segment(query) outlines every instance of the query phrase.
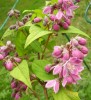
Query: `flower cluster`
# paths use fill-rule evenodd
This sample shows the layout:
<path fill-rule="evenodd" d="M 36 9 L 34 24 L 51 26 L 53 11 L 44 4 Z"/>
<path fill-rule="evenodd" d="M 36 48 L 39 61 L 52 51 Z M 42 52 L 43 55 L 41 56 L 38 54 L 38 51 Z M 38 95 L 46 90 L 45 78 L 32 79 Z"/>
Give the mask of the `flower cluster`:
<path fill-rule="evenodd" d="M 40 22 L 43 21 L 43 24 L 46 28 L 46 26 L 50 29 L 52 29 L 56 31 L 59 31 L 62 26 L 64 29 L 68 29 L 71 23 L 71 18 L 75 17 L 74 16 L 74 10 L 78 8 L 78 6 L 74 4 L 74 1 L 70 0 L 58 0 L 58 2 L 52 5 L 47 5 L 49 6 L 44 7 L 43 12 L 45 15 L 45 17 L 43 18 L 41 18 L 37 16 L 33 19 L 32 18 L 32 22 L 31 20 L 32 24 L 35 24 Z M 15 24 L 10 26 L 10 28 L 11 30 L 16 29 L 16 30 L 20 27 L 25 25 L 26 22 L 28 22 L 33 14 L 34 13 L 30 13 L 26 15 L 22 18 L 22 21 L 15 22 L 17 23 Z M 17 19 L 20 15 L 20 12 L 17 10 L 10 10 L 8 14 L 10 17 L 15 16 Z M 79 0 L 75 0 L 76 3 L 81 1 Z"/>
<path fill-rule="evenodd" d="M 52 27 L 55 31 L 59 31 L 62 26 L 64 29 L 68 29 L 68 28 L 71 23 L 71 19 L 74 15 L 74 10 L 78 8 L 78 6 L 74 4 L 75 3 L 71 0 L 58 0 L 58 3 L 57 3 L 53 5 L 46 6 L 43 11 L 44 14 L 46 14 L 46 16 L 44 20 L 44 23 L 47 23 L 45 25 L 50 23 L 48 22 L 52 23 Z"/>
<path fill-rule="evenodd" d="M 13 57 L 11 54 L 11 53 L 15 53 L 15 45 L 12 44 L 11 41 L 7 41 L 6 45 L 2 46 L 0 46 L 0 60 L 4 61 L 3 62 L 3 64 L 7 70 L 11 71 L 16 64 L 16 63 L 20 63 L 21 61 L 21 60 L 16 53 Z"/>
<path fill-rule="evenodd" d="M 52 56 L 56 59 L 56 63 L 53 65 L 49 65 L 45 66 L 45 71 L 49 73 L 50 72 L 52 71 L 53 73 L 53 75 L 58 75 L 58 77 L 57 77 L 53 80 L 51 80 L 47 81 L 46 86 L 44 87 L 48 88 L 52 88 L 53 87 L 55 93 L 57 93 L 59 89 L 61 82 L 62 84 L 62 86 L 65 87 L 67 83 L 68 84 L 76 84 L 78 80 L 80 80 L 81 79 L 80 74 L 80 73 L 84 68 L 82 64 L 83 62 L 84 57 L 87 55 L 88 51 L 87 47 L 86 46 L 86 40 L 83 38 L 78 36 L 72 39 L 71 40 L 71 41 L 64 46 L 55 46 L 54 48 L 54 52 L 53 50 Z"/>
<path fill-rule="evenodd" d="M 22 92 L 26 91 L 27 87 L 25 84 L 20 81 L 18 81 L 14 79 L 13 79 L 11 83 L 11 87 L 13 90 L 12 97 L 16 98 L 14 99 L 16 100 L 20 100 L 18 99 L 22 96 Z"/>

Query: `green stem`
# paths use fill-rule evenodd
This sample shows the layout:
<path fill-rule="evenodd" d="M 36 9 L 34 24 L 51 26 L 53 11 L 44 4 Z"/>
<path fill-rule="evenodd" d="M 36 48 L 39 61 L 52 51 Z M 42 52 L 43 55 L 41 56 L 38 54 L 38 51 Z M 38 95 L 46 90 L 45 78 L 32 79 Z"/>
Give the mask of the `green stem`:
<path fill-rule="evenodd" d="M 39 100 L 40 100 L 40 99 L 36 92 L 30 88 L 31 91 L 35 97 Z"/>
<path fill-rule="evenodd" d="M 47 41 L 46 41 L 44 50 L 43 51 L 41 59 L 45 58 L 44 57 L 45 52 L 49 41 L 51 36 L 51 33 L 48 37 Z"/>

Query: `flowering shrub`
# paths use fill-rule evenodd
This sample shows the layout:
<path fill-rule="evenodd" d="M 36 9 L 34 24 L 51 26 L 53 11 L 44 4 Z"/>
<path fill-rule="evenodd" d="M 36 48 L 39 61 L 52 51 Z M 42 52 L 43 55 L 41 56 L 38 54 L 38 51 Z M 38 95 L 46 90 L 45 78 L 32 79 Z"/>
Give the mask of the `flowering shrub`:
<path fill-rule="evenodd" d="M 3 65 L 9 72 L 12 77 L 11 83 L 11 87 L 13 91 L 12 96 L 15 100 L 19 100 L 26 92 L 26 96 L 31 94 L 35 96 L 38 100 L 42 100 L 40 96 L 38 96 L 38 94 L 35 88 L 35 84 L 38 85 L 40 84 L 43 88 L 44 90 L 45 100 L 49 100 L 50 96 L 48 95 L 53 95 L 54 100 L 80 100 L 80 99 L 77 92 L 72 92 L 71 86 L 78 83 L 78 80 L 81 80 L 81 76 L 80 74 L 84 68 L 83 65 L 83 61 L 86 56 L 87 56 L 88 52 L 88 50 L 86 46 L 87 42 L 86 39 L 78 35 L 82 35 L 88 38 L 90 38 L 89 36 L 80 30 L 71 25 L 71 21 L 74 16 L 74 10 L 75 10 L 79 7 L 77 3 L 81 1 L 79 0 L 52 0 L 46 2 L 46 6 L 42 8 L 44 9 L 43 10 L 39 9 L 31 10 L 25 10 L 22 14 L 28 13 L 22 19 L 22 21 L 17 21 L 16 24 L 10 26 L 6 31 L 2 37 L 4 43 L 0 46 L 0 59 L 3 63 Z M 68 33 L 76 33 L 77 35 L 76 37 L 71 39 L 70 42 L 66 43 L 66 45 L 61 45 L 61 41 L 59 46 L 58 41 L 60 40 L 57 40 L 61 33 L 63 34 Z M 9 14 L 8 12 L 9 17 L 15 17 L 17 20 L 20 16 L 20 12 L 17 10 L 10 10 Z M 7 39 L 10 39 L 5 43 L 7 44 L 4 44 Z M 53 91 L 49 89 L 49 88 L 53 88 Z M 50 90 L 51 94 L 49 92 Z"/>

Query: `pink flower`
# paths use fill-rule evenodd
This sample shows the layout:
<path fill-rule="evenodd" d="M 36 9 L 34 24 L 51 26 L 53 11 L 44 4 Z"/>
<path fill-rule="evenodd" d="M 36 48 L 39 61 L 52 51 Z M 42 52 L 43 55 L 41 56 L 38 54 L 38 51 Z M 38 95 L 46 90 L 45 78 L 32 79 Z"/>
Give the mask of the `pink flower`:
<path fill-rule="evenodd" d="M 77 6 L 74 5 L 70 6 L 70 7 L 66 9 L 66 15 L 69 17 L 73 17 L 73 10 L 77 9 L 79 7 Z"/>
<path fill-rule="evenodd" d="M 74 49 L 72 52 L 72 56 L 75 57 L 77 57 L 79 59 L 83 59 L 84 57 L 83 53 L 77 49 Z"/>
<path fill-rule="evenodd" d="M 46 6 L 43 11 L 44 14 L 50 14 L 52 10 L 53 9 L 49 6 Z"/>
<path fill-rule="evenodd" d="M 46 83 L 45 87 L 48 88 L 52 88 L 52 86 L 54 91 L 56 94 L 59 90 L 60 85 L 58 80 L 56 78 L 55 80 L 51 80 Z"/>
<path fill-rule="evenodd" d="M 53 57 L 60 58 L 62 55 L 62 48 L 60 46 L 56 46 L 55 45 L 54 50 L 52 54 Z"/>
<path fill-rule="evenodd" d="M 64 79 L 63 77 L 62 86 L 65 87 L 67 83 L 70 84 L 76 84 L 79 79 L 80 81 L 81 77 L 78 75 L 74 75 L 73 73 L 73 75 L 65 77 Z"/>

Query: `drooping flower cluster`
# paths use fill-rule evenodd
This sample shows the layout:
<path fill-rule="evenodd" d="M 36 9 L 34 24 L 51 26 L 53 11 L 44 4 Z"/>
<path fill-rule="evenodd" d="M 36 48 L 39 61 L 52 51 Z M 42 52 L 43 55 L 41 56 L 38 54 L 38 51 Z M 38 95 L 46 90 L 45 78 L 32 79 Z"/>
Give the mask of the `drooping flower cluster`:
<path fill-rule="evenodd" d="M 84 68 L 82 64 L 83 62 L 84 57 L 87 55 L 88 51 L 87 47 L 86 46 L 86 40 L 83 38 L 78 36 L 72 39 L 71 40 L 71 41 L 64 46 L 55 46 L 54 48 L 54 52 L 53 50 L 52 56 L 56 59 L 56 63 L 53 65 L 49 65 L 45 66 L 45 71 L 49 73 L 49 72 L 53 72 L 53 75 L 58 75 L 58 77 L 57 77 L 53 80 L 51 80 L 47 81 L 46 86 L 44 87 L 48 88 L 52 88 L 53 87 L 55 93 L 57 93 L 59 89 L 61 82 L 62 84 L 62 86 L 65 87 L 67 83 L 68 84 L 76 84 L 78 80 L 80 80 L 81 79 L 80 74 L 80 73 Z"/>
<path fill-rule="evenodd" d="M 12 44 L 11 41 L 7 41 L 6 45 L 2 46 L 0 46 L 0 60 L 4 61 L 3 62 L 3 64 L 7 70 L 11 71 L 12 70 L 15 65 L 16 67 L 15 63 L 20 63 L 21 61 L 21 60 L 16 53 L 13 57 L 11 54 L 11 53 L 15 53 L 15 45 Z"/>
<path fill-rule="evenodd" d="M 68 29 L 68 28 L 71 23 L 71 19 L 74 15 L 74 10 L 78 8 L 78 6 L 74 4 L 75 3 L 71 0 L 58 0 L 58 3 L 57 3 L 53 5 L 49 5 L 44 8 L 43 13 L 47 15 L 46 16 L 44 20 L 44 23 L 47 23 L 45 25 L 49 24 L 51 20 L 52 26 L 52 27 L 55 31 L 59 31 L 62 26 L 64 29 Z"/>
<path fill-rule="evenodd" d="M 27 87 L 25 84 L 20 81 L 18 81 L 14 79 L 13 79 L 11 83 L 11 87 L 13 90 L 12 97 L 16 99 L 14 100 L 19 100 L 22 95 L 22 92 L 26 91 Z"/>

